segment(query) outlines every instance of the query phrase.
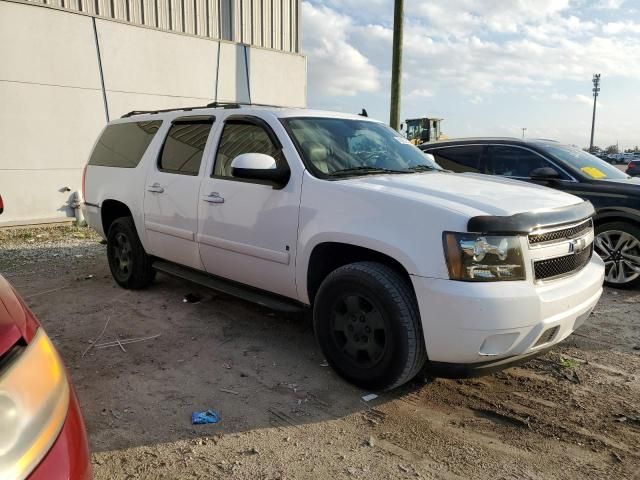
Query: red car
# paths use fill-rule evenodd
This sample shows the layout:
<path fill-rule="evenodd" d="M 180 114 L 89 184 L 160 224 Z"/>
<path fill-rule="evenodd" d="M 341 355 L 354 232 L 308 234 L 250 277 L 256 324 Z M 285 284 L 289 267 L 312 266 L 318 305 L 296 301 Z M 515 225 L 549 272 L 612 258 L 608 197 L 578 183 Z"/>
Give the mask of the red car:
<path fill-rule="evenodd" d="M 84 480 L 92 477 L 89 451 L 85 427 L 76 395 L 61 359 L 46 333 L 32 313 L 5 279 L 0 275 L 0 479 L 47 479 Z"/>

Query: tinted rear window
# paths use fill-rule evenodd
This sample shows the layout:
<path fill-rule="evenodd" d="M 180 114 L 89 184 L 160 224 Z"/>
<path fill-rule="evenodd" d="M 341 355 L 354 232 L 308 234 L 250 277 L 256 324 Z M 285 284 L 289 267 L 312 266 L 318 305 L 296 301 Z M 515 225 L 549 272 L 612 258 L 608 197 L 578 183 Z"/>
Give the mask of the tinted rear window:
<path fill-rule="evenodd" d="M 211 121 L 204 123 L 198 123 L 194 122 L 184 123 L 177 123 L 171 126 L 161 153 L 158 166 L 161 171 L 178 174 L 193 175 L 198 175 L 202 157 L 212 125 Z"/>
<path fill-rule="evenodd" d="M 89 161 L 89 165 L 125 168 L 135 168 L 139 163 L 142 157 L 159 128 L 162 121 L 147 121 L 115 124 L 107 126 L 96 145 Z"/>
<path fill-rule="evenodd" d="M 425 152 L 433 154 L 436 161 L 442 168 L 453 171 L 457 173 L 471 172 L 478 173 L 480 168 L 480 161 L 484 146 L 480 145 L 468 145 L 470 146 L 449 147 Z"/>

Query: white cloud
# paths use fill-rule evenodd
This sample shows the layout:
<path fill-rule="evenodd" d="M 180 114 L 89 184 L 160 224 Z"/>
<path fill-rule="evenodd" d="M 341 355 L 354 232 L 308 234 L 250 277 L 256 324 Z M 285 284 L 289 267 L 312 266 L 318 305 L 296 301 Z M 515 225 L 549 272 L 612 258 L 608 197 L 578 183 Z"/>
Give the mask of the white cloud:
<path fill-rule="evenodd" d="M 548 0 L 505 2 L 504 0 L 449 0 L 445 2 L 418 2 L 411 10 L 414 15 L 425 18 L 442 36 L 464 36 L 479 28 L 502 33 L 515 33 L 525 24 L 544 20 L 568 8 L 570 0 Z"/>
<path fill-rule="evenodd" d="M 579 94 L 569 95 L 557 92 L 553 92 L 550 96 L 551 100 L 562 102 L 572 102 L 584 104 L 588 105 L 592 105 L 593 101 L 593 98 L 583 94 Z M 599 107 L 601 104 L 599 101 Z"/>
<path fill-rule="evenodd" d="M 596 9 L 605 10 L 616 10 L 620 8 L 625 2 L 627 0 L 601 0 L 596 3 L 595 7 Z"/>
<path fill-rule="evenodd" d="M 572 98 L 577 102 L 591 106 L 593 103 L 593 98 L 582 94 L 577 94 Z M 600 101 L 599 105 L 601 108 L 603 106 L 601 102 Z"/>
<path fill-rule="evenodd" d="M 615 35 L 623 33 L 627 33 L 640 34 L 640 23 L 636 23 L 631 21 L 620 21 L 616 22 L 610 22 L 602 26 L 603 33 Z"/>
<path fill-rule="evenodd" d="M 407 96 L 410 97 L 431 97 L 435 94 L 433 92 L 427 89 L 421 88 L 417 88 L 410 91 Z"/>
<path fill-rule="evenodd" d="M 352 25 L 351 19 L 326 7 L 317 7 L 307 2 L 303 2 L 303 24 L 305 44 L 305 52 L 308 57 L 309 83 L 309 89 L 321 94 L 339 96 L 352 96 L 362 92 L 373 92 L 380 88 L 379 72 L 361 52 L 349 42 L 348 33 Z"/>

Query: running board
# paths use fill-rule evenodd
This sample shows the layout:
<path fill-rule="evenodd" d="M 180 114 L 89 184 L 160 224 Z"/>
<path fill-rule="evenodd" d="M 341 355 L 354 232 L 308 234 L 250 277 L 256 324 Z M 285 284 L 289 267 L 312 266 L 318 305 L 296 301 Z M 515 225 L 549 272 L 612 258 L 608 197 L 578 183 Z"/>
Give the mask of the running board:
<path fill-rule="evenodd" d="M 300 302 L 267 292 L 203 272 L 163 260 L 154 260 L 152 266 L 155 270 L 222 292 L 226 294 L 252 302 L 273 310 L 292 313 L 304 311 L 306 306 Z"/>

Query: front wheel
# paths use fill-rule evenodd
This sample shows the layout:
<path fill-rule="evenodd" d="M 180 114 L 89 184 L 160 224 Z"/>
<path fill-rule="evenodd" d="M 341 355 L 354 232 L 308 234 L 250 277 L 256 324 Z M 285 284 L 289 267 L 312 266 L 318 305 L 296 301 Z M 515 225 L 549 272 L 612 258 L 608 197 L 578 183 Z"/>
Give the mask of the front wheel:
<path fill-rule="evenodd" d="M 407 382 L 419 372 L 426 360 L 426 353 L 418 308 L 414 292 L 408 281 L 391 268 L 375 262 L 359 262 L 346 265 L 335 270 L 323 282 L 314 301 L 314 328 L 318 342 L 328 362 L 340 376 L 362 388 L 377 390 L 389 390 Z"/>
<path fill-rule="evenodd" d="M 146 253 L 137 234 L 132 217 L 122 217 L 115 220 L 110 227 L 107 236 L 107 254 L 109 266 L 113 277 L 120 286 L 127 289 L 140 289 L 149 285 L 155 277 L 155 272 L 151 265 L 151 259 Z"/>
<path fill-rule="evenodd" d="M 605 285 L 616 288 L 630 288 L 640 285 L 640 228 L 632 224 L 624 222 L 612 222 L 596 226 L 595 232 L 596 236 L 594 244 L 595 250 L 602 258 L 605 264 Z"/>

